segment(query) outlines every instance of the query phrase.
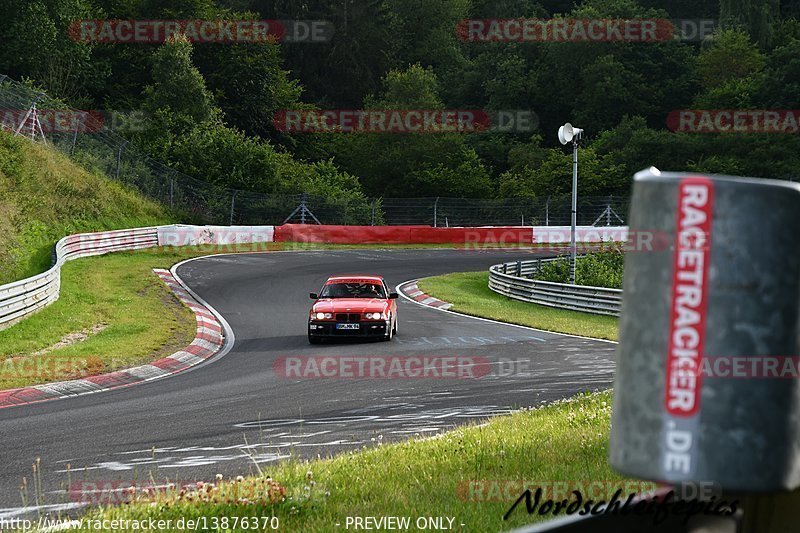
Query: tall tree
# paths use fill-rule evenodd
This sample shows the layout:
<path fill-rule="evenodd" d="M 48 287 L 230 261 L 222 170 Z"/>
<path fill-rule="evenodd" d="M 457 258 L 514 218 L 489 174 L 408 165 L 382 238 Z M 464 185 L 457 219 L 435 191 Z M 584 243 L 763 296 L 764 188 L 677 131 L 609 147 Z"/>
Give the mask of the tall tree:
<path fill-rule="evenodd" d="M 765 47 L 771 43 L 775 23 L 780 19 L 780 0 L 720 0 L 720 21 L 723 27 L 728 28 L 740 29 L 746 31 L 760 46 Z"/>
<path fill-rule="evenodd" d="M 92 57 L 93 45 L 78 40 L 69 32 L 71 21 L 90 18 L 97 13 L 86 0 L 30 0 L 22 3 L 11 0 L 1 0 L 0 5 L 0 39 L 4 43 L 0 50 L 0 70 L 15 77 L 31 77 L 53 96 L 67 99 L 83 105 L 88 95 L 107 80 L 108 73 L 104 64 Z"/>
<path fill-rule="evenodd" d="M 143 109 L 150 115 L 149 128 L 143 131 L 135 132 L 137 143 L 145 147 L 149 153 L 168 160 L 176 138 L 184 136 L 202 125 L 209 123 L 220 123 L 221 111 L 215 106 L 213 97 L 206 88 L 205 80 L 192 62 L 192 45 L 184 36 L 169 38 L 152 56 L 152 68 L 151 72 L 153 83 L 145 87 Z"/>
<path fill-rule="evenodd" d="M 337 134 L 331 142 L 336 161 L 347 171 L 359 176 L 367 193 L 376 196 L 441 196 L 478 197 L 491 195 L 491 185 L 487 171 L 474 150 L 467 145 L 464 134 L 428 131 L 415 133 L 363 133 Z M 373 109 L 407 110 L 412 109 L 435 110 L 445 108 L 438 94 L 439 86 L 434 70 L 413 64 L 409 69 L 390 71 L 384 79 L 381 92 L 366 99 L 366 107 Z"/>
<path fill-rule="evenodd" d="M 281 47 L 277 43 L 266 42 L 250 44 L 207 44 L 197 48 L 194 61 L 204 76 L 210 91 L 215 95 L 217 103 L 223 111 L 226 121 L 250 134 L 276 141 L 283 139 L 272 126 L 272 118 L 278 110 L 304 108 L 300 100 L 302 88 L 298 82 L 290 78 L 290 72 L 284 69 Z M 253 18 L 253 14 L 233 15 L 246 19 Z"/>

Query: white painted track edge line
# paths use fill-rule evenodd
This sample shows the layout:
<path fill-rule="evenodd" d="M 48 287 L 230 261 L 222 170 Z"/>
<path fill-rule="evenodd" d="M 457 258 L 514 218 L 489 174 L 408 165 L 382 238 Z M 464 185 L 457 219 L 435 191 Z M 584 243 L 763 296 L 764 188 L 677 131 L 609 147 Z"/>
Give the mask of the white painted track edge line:
<path fill-rule="evenodd" d="M 396 286 L 395 290 L 401 297 L 418 306 L 471 319 L 514 327 L 532 331 L 568 337 L 609 343 L 618 345 L 618 341 L 583 336 L 535 328 L 527 326 L 499 321 L 449 310 L 424 304 L 411 298 L 403 292 L 402 287 L 409 284 L 418 282 L 421 278 L 415 278 L 401 283 Z"/>
<path fill-rule="evenodd" d="M 199 368 L 203 367 L 216 361 L 228 354 L 235 344 L 235 334 L 232 328 L 224 317 L 212 306 L 201 297 L 184 282 L 177 272 L 178 268 L 187 263 L 219 254 L 211 254 L 209 255 L 186 259 L 174 265 L 169 269 L 171 274 L 182 287 L 197 301 L 208 309 L 220 323 L 224 332 L 224 343 L 218 352 L 211 357 L 196 365 L 190 367 L 181 373 L 186 373 Z"/>

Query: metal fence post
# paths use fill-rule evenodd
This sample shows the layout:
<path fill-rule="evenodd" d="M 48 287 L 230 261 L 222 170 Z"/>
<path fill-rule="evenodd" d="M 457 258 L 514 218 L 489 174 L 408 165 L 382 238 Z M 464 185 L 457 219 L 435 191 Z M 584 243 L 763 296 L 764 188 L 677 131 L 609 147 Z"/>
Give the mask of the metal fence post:
<path fill-rule="evenodd" d="M 70 157 L 74 156 L 74 154 L 77 138 L 80 121 L 76 121 L 75 128 L 72 141 L 70 152 Z"/>
<path fill-rule="evenodd" d="M 174 208 L 174 176 L 170 176 L 170 185 L 169 202 L 170 208 Z"/>
<path fill-rule="evenodd" d="M 119 176 L 121 163 L 121 155 L 123 150 L 125 146 L 129 141 L 126 140 L 120 145 L 117 156 L 116 177 L 117 180 L 119 180 Z"/>
<path fill-rule="evenodd" d="M 235 203 L 236 196 L 238 192 L 237 190 L 234 190 L 232 194 L 230 213 L 229 225 L 232 226 L 233 224 L 234 217 Z"/>
<path fill-rule="evenodd" d="M 546 207 L 545 205 L 546 210 L 545 217 L 545 225 L 549 227 L 549 210 L 550 200 L 550 196 L 548 196 L 546 202 Z"/>
<path fill-rule="evenodd" d="M 434 218 L 434 227 L 438 227 L 437 224 L 437 215 L 439 198 L 440 197 L 436 197 L 434 205 L 434 210 L 433 214 Z"/>

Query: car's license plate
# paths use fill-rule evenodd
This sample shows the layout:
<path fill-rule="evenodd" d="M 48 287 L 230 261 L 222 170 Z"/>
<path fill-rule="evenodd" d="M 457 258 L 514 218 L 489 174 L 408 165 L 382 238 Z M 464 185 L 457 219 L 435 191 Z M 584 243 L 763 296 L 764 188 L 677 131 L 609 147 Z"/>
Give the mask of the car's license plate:
<path fill-rule="evenodd" d="M 359 329 L 360 325 L 361 324 L 355 323 L 338 323 L 340 324 L 336 324 L 336 329 L 343 330 L 355 330 Z"/>

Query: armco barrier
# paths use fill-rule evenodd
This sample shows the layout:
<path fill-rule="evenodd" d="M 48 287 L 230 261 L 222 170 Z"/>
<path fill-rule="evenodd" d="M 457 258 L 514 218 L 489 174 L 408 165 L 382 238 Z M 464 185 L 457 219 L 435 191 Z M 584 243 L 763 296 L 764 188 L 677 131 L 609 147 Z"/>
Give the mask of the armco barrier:
<path fill-rule="evenodd" d="M 198 226 L 178 224 L 158 227 L 158 242 L 160 246 L 190 246 L 211 244 L 223 246 L 228 245 L 273 242 L 275 230 L 274 226 Z"/>
<path fill-rule="evenodd" d="M 157 246 L 158 242 L 157 227 L 72 235 L 59 240 L 54 249 L 54 264 L 48 271 L 30 278 L 0 286 L 0 329 L 5 327 L 43 308 L 58 299 L 60 284 L 60 270 L 64 262 L 72 259 L 122 250 L 132 250 Z"/>
<path fill-rule="evenodd" d="M 508 262 L 491 266 L 489 270 L 489 288 L 495 292 L 517 300 L 553 307 L 605 315 L 620 316 L 622 290 L 607 288 L 565 284 L 535 280 L 526 276 L 533 276 L 541 262 L 553 261 L 553 259 Z"/>
<path fill-rule="evenodd" d="M 244 243 L 271 242 L 274 230 L 272 226 L 231 226 L 233 227 L 169 225 L 165 226 L 79 234 L 64 237 L 55 245 L 53 266 L 45 272 L 33 277 L 0 286 L 0 329 L 3 329 L 56 301 L 59 296 L 61 267 L 65 262 L 73 259 L 119 251 L 126 251 L 164 246 L 176 246 L 196 244 L 218 244 L 222 245 Z"/>

